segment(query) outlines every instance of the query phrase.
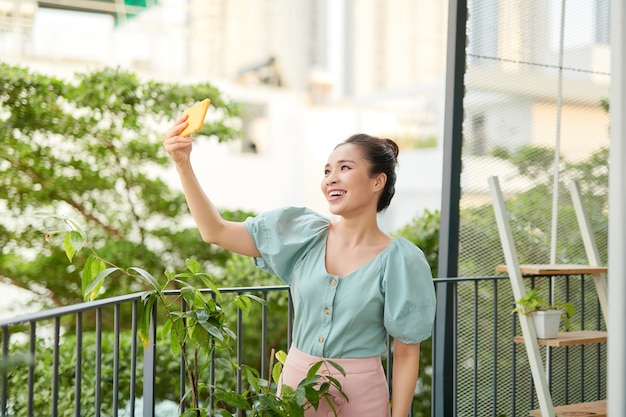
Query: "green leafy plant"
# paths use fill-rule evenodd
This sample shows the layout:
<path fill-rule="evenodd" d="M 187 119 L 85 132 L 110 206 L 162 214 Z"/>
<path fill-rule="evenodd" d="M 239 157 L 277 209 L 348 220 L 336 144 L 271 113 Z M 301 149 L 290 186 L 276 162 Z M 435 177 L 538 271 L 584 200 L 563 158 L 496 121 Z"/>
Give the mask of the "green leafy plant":
<path fill-rule="evenodd" d="M 84 248 L 90 251 L 81 273 L 81 282 L 83 297 L 87 302 L 96 299 L 101 292 L 106 279 L 114 274 L 120 274 L 141 281 L 151 289 L 145 292 L 139 326 L 139 337 L 145 348 L 150 342 L 151 317 L 157 302 L 165 314 L 165 322 L 159 334 L 168 345 L 174 357 L 180 357 L 184 360 L 189 389 L 183 397 L 189 401 L 189 405 L 181 417 L 194 417 L 212 415 L 231 416 L 228 406 L 246 411 L 250 416 L 266 416 L 295 417 L 304 416 L 304 411 L 309 408 L 318 409 L 321 400 L 326 401 L 336 416 L 337 412 L 331 399 L 336 391 L 347 400 L 339 381 L 331 375 L 330 366 L 345 376 L 345 371 L 336 363 L 328 360 L 317 362 L 311 366 L 306 376 L 295 389 L 283 384 L 280 397 L 273 390 L 270 381 L 260 378 L 257 370 L 244 364 L 240 368 L 232 358 L 231 341 L 238 336 L 228 327 L 227 311 L 234 309 L 242 311 L 245 316 L 249 313 L 253 302 L 267 305 L 267 301 L 252 294 L 238 294 L 227 304 L 223 304 L 222 295 L 211 274 L 202 271 L 199 262 L 188 258 L 185 263 L 187 269 L 183 272 L 165 271 L 163 278 L 158 279 L 148 271 L 139 267 L 121 268 L 102 258 L 88 241 L 86 233 L 76 222 L 64 216 L 50 215 L 63 223 L 65 228 L 46 233 L 46 241 L 51 242 L 57 234 L 62 236 L 61 244 L 68 260 L 72 264 L 76 254 Z M 214 363 L 232 372 L 241 371 L 250 388 L 242 393 L 233 392 L 218 386 L 210 386 L 201 381 L 204 369 L 210 362 L 210 357 L 216 350 L 226 354 L 226 358 L 221 358 Z M 271 368 L 274 387 L 279 384 L 281 368 L 286 355 L 283 351 L 275 355 L 280 362 Z M 209 410 L 206 405 L 211 394 L 215 396 L 221 408 Z M 181 293 L 172 301 L 166 294 L 166 290 L 179 289 Z M 179 309 L 181 297 L 187 308 Z"/>
<path fill-rule="evenodd" d="M 569 330 L 570 324 L 570 318 L 575 314 L 575 306 L 571 303 L 558 301 L 554 304 L 547 302 L 542 296 L 537 293 L 537 288 L 529 289 L 524 296 L 515 301 L 516 306 L 512 311 L 512 313 L 517 313 L 525 315 L 529 315 L 536 311 L 559 310 L 562 312 L 561 316 L 566 331 Z"/>

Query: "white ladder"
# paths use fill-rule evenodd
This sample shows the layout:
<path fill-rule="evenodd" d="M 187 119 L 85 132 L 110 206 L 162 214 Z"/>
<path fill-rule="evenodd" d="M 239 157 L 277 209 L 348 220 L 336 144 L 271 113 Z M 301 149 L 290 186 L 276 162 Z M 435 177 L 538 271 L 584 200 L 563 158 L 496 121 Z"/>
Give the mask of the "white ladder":
<path fill-rule="evenodd" d="M 527 293 L 522 274 L 523 269 L 528 269 L 553 271 L 556 276 L 560 271 L 577 270 L 577 265 L 533 265 L 527 268 L 520 266 L 509 222 L 509 217 L 497 177 L 489 177 L 489 186 L 494 206 L 495 217 L 506 262 L 506 266 L 515 300 L 522 298 Z M 518 315 L 529 362 L 542 417 L 553 417 L 557 416 L 552 400 L 534 323 L 529 315 Z M 596 244 L 592 234 L 589 220 L 583 206 L 578 183 L 573 182 L 570 188 L 579 226 L 582 234 L 586 252 L 589 259 L 589 266 L 579 266 L 581 270 L 590 272 L 593 276 L 603 315 L 606 323 L 608 310 L 607 305 L 607 289 L 606 280 L 600 271 L 606 270 L 601 267 Z M 606 338 L 606 332 L 589 332 L 583 331 L 569 333 L 564 339 L 563 345 L 605 342 Z M 557 407 L 563 411 L 572 412 L 578 405 L 582 411 L 591 409 L 595 411 L 605 409 L 605 401 L 594 402 Z M 552 346 L 561 346 L 560 342 L 556 341 Z M 595 267 L 586 270 L 585 267 Z M 602 415 L 601 412 L 595 415 Z"/>

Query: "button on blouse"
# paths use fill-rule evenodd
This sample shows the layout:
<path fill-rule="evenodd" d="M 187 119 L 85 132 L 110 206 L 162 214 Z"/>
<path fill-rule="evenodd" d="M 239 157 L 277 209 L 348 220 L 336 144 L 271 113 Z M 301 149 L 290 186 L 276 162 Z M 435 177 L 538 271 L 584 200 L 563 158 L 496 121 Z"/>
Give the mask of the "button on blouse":
<path fill-rule="evenodd" d="M 418 343 L 430 337 L 435 311 L 435 295 L 431 272 L 424 255 L 417 246 L 403 238 L 397 238 L 376 257 L 351 274 L 341 277 L 328 273 L 325 268 L 326 239 L 330 224 L 329 219 L 307 208 L 288 207 L 267 212 L 247 219 L 244 223 L 262 256 L 254 260 L 257 267 L 277 276 L 291 288 L 295 312 L 293 338 L 295 346 L 300 350 L 311 355 L 332 358 L 356 358 L 380 355 L 386 348 L 386 337 L 388 333 L 397 340 L 406 343 Z"/>

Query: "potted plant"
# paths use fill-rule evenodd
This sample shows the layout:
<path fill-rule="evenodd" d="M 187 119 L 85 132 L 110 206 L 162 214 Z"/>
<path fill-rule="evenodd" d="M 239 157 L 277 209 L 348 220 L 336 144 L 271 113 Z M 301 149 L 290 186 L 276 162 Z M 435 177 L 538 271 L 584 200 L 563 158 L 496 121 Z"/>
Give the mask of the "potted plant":
<path fill-rule="evenodd" d="M 558 336 L 561 321 L 563 321 L 565 330 L 569 331 L 570 318 L 574 313 L 574 307 L 572 303 L 559 301 L 555 304 L 551 304 L 538 294 L 535 287 L 527 292 L 524 296 L 515 302 L 516 306 L 511 313 L 517 313 L 531 316 L 536 329 L 537 337 L 543 339 L 554 338 Z"/>

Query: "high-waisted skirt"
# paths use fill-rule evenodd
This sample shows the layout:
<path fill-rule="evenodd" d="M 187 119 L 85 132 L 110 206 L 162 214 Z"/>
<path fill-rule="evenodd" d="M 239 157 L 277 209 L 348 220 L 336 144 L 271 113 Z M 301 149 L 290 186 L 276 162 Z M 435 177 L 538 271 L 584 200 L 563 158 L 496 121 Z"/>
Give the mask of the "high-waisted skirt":
<path fill-rule="evenodd" d="M 333 387 L 329 390 L 332 396 L 333 403 L 340 417 L 386 417 L 390 416 L 389 399 L 389 393 L 385 374 L 382 366 L 380 356 L 364 358 L 330 359 L 341 366 L 347 374 L 344 376 L 330 364 L 321 367 L 317 374 L 324 375 L 320 372 L 328 370 L 331 376 L 337 379 L 340 383 L 347 400 Z M 287 385 L 295 389 L 305 377 L 311 365 L 325 359 L 320 357 L 309 355 L 291 345 L 282 373 L 280 385 Z M 335 415 L 325 399 L 321 399 L 317 411 L 309 404 L 305 412 L 305 417 L 329 417 Z"/>

